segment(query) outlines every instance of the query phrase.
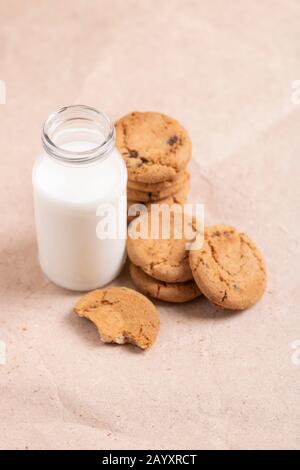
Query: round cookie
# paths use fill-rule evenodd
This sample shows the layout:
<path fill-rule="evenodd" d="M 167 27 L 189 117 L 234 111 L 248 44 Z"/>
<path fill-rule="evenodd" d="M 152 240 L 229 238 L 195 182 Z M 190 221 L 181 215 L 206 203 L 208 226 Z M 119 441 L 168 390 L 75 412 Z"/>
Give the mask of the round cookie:
<path fill-rule="evenodd" d="M 128 188 L 138 190 L 136 191 L 150 192 L 154 192 L 161 191 L 165 190 L 169 188 L 173 188 L 180 183 L 184 183 L 189 176 L 189 172 L 187 170 L 183 170 L 178 173 L 175 178 L 156 183 L 144 183 L 128 180 Z"/>
<path fill-rule="evenodd" d="M 201 295 L 201 293 L 194 281 L 188 281 L 180 283 L 168 283 L 154 279 L 148 275 L 141 269 L 132 263 L 130 263 L 129 271 L 134 285 L 143 293 L 157 299 L 175 303 L 181 303 L 190 301 Z"/>
<path fill-rule="evenodd" d="M 134 344 L 142 349 L 150 348 L 156 339 L 159 329 L 160 322 L 158 311 L 151 301 L 141 294 L 131 289 L 123 287 L 113 287 L 111 288 L 95 290 L 82 297 L 75 305 L 74 310 L 80 317 L 85 317 L 94 323 L 99 331 L 100 337 L 103 342 L 123 344 L 128 343 Z"/>
<path fill-rule="evenodd" d="M 127 195 L 130 200 L 137 200 L 143 202 L 159 201 L 173 195 L 180 190 L 187 190 L 189 187 L 189 177 L 187 174 L 185 178 L 182 182 L 177 183 L 172 187 L 166 188 L 166 189 L 154 192 L 149 192 L 141 191 L 127 187 Z"/>
<path fill-rule="evenodd" d="M 118 120 L 115 125 L 116 129 L 116 145 L 123 157 L 127 167 L 129 180 L 147 183 L 156 183 L 175 178 L 179 172 L 185 168 L 191 157 L 191 141 L 187 132 L 176 120 L 163 114 L 155 112 L 133 112 Z"/>
<path fill-rule="evenodd" d="M 189 191 L 189 187 L 186 187 L 181 189 L 174 194 L 170 196 L 154 202 L 147 202 L 147 203 L 134 200 L 131 200 L 129 197 L 127 200 L 127 204 L 128 208 L 133 205 L 137 204 L 141 206 L 142 209 L 144 207 L 143 206 L 147 209 L 151 208 L 151 205 L 156 204 L 165 204 L 169 205 L 178 204 L 183 204 L 186 202 L 188 195 Z"/>
<path fill-rule="evenodd" d="M 127 252 L 130 259 L 135 265 L 139 267 L 147 274 L 156 279 L 167 282 L 184 282 L 194 279 L 189 264 L 189 255 L 186 246 L 187 242 L 192 240 L 187 240 L 182 233 L 182 226 L 183 222 L 192 222 L 191 216 L 184 214 L 180 205 L 175 205 L 171 207 L 170 216 L 170 229 L 168 229 L 168 219 L 162 209 L 156 211 L 155 205 L 151 205 L 151 207 L 148 211 L 132 221 L 129 227 L 127 243 Z"/>
<path fill-rule="evenodd" d="M 266 269 L 262 256 L 249 238 L 243 233 L 238 232 L 235 228 L 224 225 L 217 225 L 205 229 L 205 240 L 202 249 L 198 250 L 191 250 L 189 254 L 190 264 L 194 278 L 200 290 L 208 299 L 219 307 L 236 310 L 242 310 L 252 305 L 257 302 L 264 292 L 266 287 Z"/>
<path fill-rule="evenodd" d="M 177 204 L 184 204 L 187 200 L 190 189 L 189 185 L 186 185 L 186 186 L 182 188 L 171 196 L 168 197 L 159 201 L 157 201 L 161 204 L 166 204 L 170 205 Z"/>
<path fill-rule="evenodd" d="M 183 205 L 187 200 L 189 191 L 189 187 L 181 189 L 173 195 L 166 198 L 158 201 L 145 203 L 143 202 L 132 201 L 128 199 L 127 204 L 128 209 L 131 205 L 139 204 L 140 208 L 135 208 L 134 211 L 135 215 L 127 215 L 127 222 L 129 223 L 138 216 L 150 208 L 154 204 L 161 204 L 159 205 L 165 204 L 169 205 L 178 204 Z"/>
<path fill-rule="evenodd" d="M 146 204 L 142 202 L 132 201 L 128 199 L 127 200 L 127 222 L 128 224 L 137 217 L 148 210 L 148 208 L 149 204 Z M 129 211 L 131 206 L 135 206 L 136 207 L 132 208 L 133 212 L 133 214 L 129 214 Z"/>

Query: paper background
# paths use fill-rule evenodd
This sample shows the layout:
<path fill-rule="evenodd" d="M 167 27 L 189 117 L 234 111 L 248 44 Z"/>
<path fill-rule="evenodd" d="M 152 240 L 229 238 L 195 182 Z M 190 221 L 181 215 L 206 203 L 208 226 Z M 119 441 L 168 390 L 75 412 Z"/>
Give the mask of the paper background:
<path fill-rule="evenodd" d="M 296 0 L 189 1 L 175 0 L 78 0 L 50 1 L 0 0 L 0 79 L 7 83 L 7 104 L 0 106 L 1 169 L 0 200 L 1 219 L 0 228 L 0 340 L 6 342 L 7 364 L 0 367 L 0 449 L 95 449 L 178 448 L 183 449 L 300 448 L 300 353 L 291 344 L 300 339 L 299 238 L 299 195 L 300 107 L 292 97 L 292 82 L 300 78 L 300 3 Z M 207 223 L 230 223 L 250 234 L 265 255 L 269 276 L 268 289 L 263 299 L 252 309 L 235 315 L 219 312 L 203 299 L 181 306 L 160 303 L 161 329 L 157 344 L 145 354 L 132 348 L 102 345 L 93 325 L 69 313 L 79 294 L 65 291 L 48 282 L 41 272 L 37 263 L 31 192 L 31 167 L 40 149 L 41 124 L 50 112 L 63 105 L 76 103 L 89 104 L 107 112 L 114 119 L 131 110 L 158 110 L 175 117 L 187 127 L 193 140 L 192 185 L 191 202 L 205 202 Z M 125 271 L 116 283 L 131 285 Z"/>

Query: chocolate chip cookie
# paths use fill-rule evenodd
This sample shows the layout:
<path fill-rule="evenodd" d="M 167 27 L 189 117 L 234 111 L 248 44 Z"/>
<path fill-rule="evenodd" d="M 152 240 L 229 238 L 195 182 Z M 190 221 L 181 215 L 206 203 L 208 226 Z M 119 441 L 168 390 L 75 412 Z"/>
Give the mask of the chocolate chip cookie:
<path fill-rule="evenodd" d="M 189 179 L 190 179 L 188 174 L 186 174 L 185 178 L 181 179 L 183 180 L 176 183 L 175 182 L 173 187 L 170 187 L 156 191 L 147 192 L 143 190 L 143 191 L 138 190 L 128 187 L 127 191 L 127 195 L 129 200 L 137 200 L 141 202 L 154 202 L 162 200 L 167 198 L 177 193 L 177 192 L 185 190 L 187 193 L 189 189 Z"/>
<path fill-rule="evenodd" d="M 190 301 L 201 295 L 201 293 L 193 280 L 179 283 L 169 283 L 157 280 L 146 274 L 143 270 L 131 263 L 129 269 L 132 280 L 137 289 L 143 293 L 157 299 L 174 303 L 181 303 Z"/>
<path fill-rule="evenodd" d="M 224 225 L 216 225 L 205 229 L 205 239 L 203 247 L 198 250 L 190 251 L 189 256 L 190 264 L 194 279 L 202 293 L 212 302 L 218 306 L 224 308 L 238 310 L 244 309 L 252 305 L 258 301 L 265 291 L 267 274 L 265 264 L 262 256 L 254 244 L 246 234 L 240 232 L 232 227 Z"/>
<path fill-rule="evenodd" d="M 169 179 L 173 179 L 185 168 L 191 157 L 192 151 L 191 140 L 186 130 L 174 119 L 161 113 L 153 112 L 133 112 L 116 121 L 116 144 L 123 157 L 127 167 L 129 180 L 145 183 L 158 183 Z"/>
<path fill-rule="evenodd" d="M 172 206 L 169 217 L 165 215 L 163 210 L 155 211 L 156 207 L 152 205 L 148 211 L 133 221 L 129 227 L 127 245 L 128 256 L 132 262 L 150 276 L 162 281 L 169 282 L 182 282 L 192 280 L 193 277 L 189 263 L 189 253 L 186 247 L 187 241 L 183 228 L 183 223 L 188 223 L 192 224 L 192 218 L 186 214 L 181 210 L 181 206 L 177 205 Z M 135 237 L 133 231 L 143 234 L 140 238 Z"/>

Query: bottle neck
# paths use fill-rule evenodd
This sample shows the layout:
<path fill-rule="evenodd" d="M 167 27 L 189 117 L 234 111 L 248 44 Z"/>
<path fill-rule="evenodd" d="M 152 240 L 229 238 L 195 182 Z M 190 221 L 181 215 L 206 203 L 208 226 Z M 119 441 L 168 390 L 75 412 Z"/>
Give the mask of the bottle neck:
<path fill-rule="evenodd" d="M 94 162 L 106 156 L 113 148 L 115 144 L 115 130 L 113 125 L 107 115 L 91 107 L 80 105 L 75 105 L 62 108 L 50 115 L 44 125 L 42 135 L 42 140 L 43 146 L 48 155 L 62 162 L 76 165 Z"/>

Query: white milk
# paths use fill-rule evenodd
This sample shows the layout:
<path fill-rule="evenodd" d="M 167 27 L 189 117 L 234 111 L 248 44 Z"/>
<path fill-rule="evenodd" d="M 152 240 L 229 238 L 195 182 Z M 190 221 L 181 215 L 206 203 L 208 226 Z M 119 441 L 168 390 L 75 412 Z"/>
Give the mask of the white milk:
<path fill-rule="evenodd" d="M 107 129 L 82 129 L 87 124 L 79 117 L 75 129 L 70 129 L 70 115 L 81 116 L 78 106 L 66 108 L 58 112 L 59 122 L 66 120 L 67 126 L 60 124 L 59 131 L 55 131 L 57 140 L 56 145 L 58 150 L 44 142 L 45 151 L 36 161 L 33 171 L 34 205 L 39 258 L 41 268 L 50 280 L 63 287 L 75 290 L 88 290 L 103 286 L 115 278 L 122 268 L 126 255 L 127 211 L 126 191 L 127 171 L 122 158 L 114 146 L 114 140 L 97 159 L 97 151 L 107 140 Z M 87 116 L 92 109 L 91 121 L 99 117 L 92 108 L 80 107 Z M 47 133 L 47 124 L 51 128 L 47 120 L 43 133 Z M 63 113 L 67 109 L 67 116 Z"/>

